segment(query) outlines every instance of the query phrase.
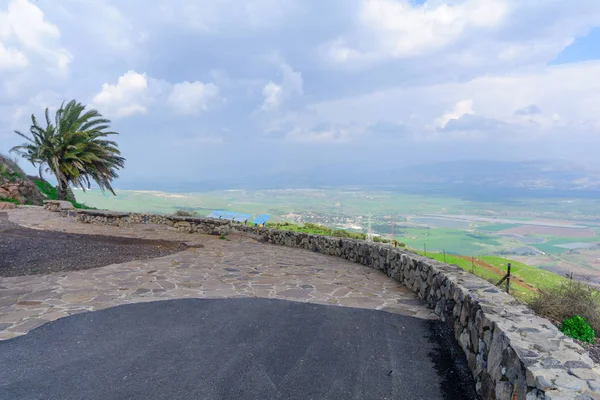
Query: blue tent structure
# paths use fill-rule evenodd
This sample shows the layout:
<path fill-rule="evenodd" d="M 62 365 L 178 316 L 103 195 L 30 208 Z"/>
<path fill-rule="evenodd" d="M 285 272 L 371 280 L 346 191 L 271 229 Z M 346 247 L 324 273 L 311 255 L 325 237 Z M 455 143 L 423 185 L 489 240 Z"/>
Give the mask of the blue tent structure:
<path fill-rule="evenodd" d="M 257 216 L 256 217 L 251 223 L 257 225 L 262 225 L 264 226 L 266 222 L 270 217 L 272 215 L 268 214 L 261 214 Z"/>
<path fill-rule="evenodd" d="M 235 222 L 243 223 L 247 224 L 251 217 L 251 214 L 246 214 L 228 211 L 224 211 L 214 210 L 206 217 L 211 218 L 229 220 Z M 267 221 L 271 216 L 270 214 L 260 214 L 255 217 L 251 224 L 258 225 L 265 225 Z"/>
<path fill-rule="evenodd" d="M 251 215 L 247 214 L 238 214 L 233 220 L 234 222 L 245 223 L 251 218 Z"/>

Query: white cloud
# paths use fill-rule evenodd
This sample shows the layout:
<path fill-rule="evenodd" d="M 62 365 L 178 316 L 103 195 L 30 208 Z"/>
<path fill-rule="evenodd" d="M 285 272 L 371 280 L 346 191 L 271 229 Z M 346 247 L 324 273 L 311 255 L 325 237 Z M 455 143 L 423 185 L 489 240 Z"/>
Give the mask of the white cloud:
<path fill-rule="evenodd" d="M 463 73 L 475 68 L 497 69 L 528 65 L 541 65 L 554 59 L 558 53 L 574 41 L 576 37 L 587 34 L 592 27 L 600 25 L 600 2 L 593 0 L 570 2 L 503 0 L 430 0 L 419 6 L 408 0 L 361 0 L 362 5 L 356 13 L 356 24 L 350 29 L 335 38 L 324 43 L 321 48 L 327 60 L 335 64 L 356 68 L 363 68 L 372 64 L 392 60 L 419 60 L 423 63 L 443 63 L 447 69 L 454 68 Z"/>
<path fill-rule="evenodd" d="M 327 143 L 340 143 L 358 149 L 369 146 L 394 153 L 409 148 L 397 162 L 422 151 L 432 159 L 455 151 L 430 151 L 435 146 L 469 147 L 469 140 L 495 140 L 519 146 L 526 140 L 548 143 L 566 153 L 576 135 L 600 143 L 600 62 L 575 63 L 585 50 L 560 58 L 574 63 L 562 66 L 546 66 L 568 45 L 600 24 L 600 1 L 444 0 L 337 0 L 326 2 L 296 0 L 259 0 L 242 2 L 235 0 L 194 0 L 160 1 L 150 9 L 140 0 L 83 2 L 79 0 L 0 0 L 0 134 L 28 126 L 27 115 L 72 98 L 87 101 L 109 117 L 144 116 L 117 122 L 142 133 L 150 127 L 158 133 L 148 146 L 161 150 L 166 142 L 215 143 L 221 136 L 230 144 L 243 142 L 244 152 L 255 150 L 273 138 L 275 145 L 291 154 L 301 148 L 328 151 Z M 503 147 L 483 146 L 482 156 L 511 153 Z M 324 65 L 319 53 L 325 47 L 337 62 Z M 197 132 L 197 118 L 182 118 L 182 114 L 202 114 L 202 132 Z M 44 90 L 57 96 L 40 97 L 39 105 L 29 101 Z M 183 145 L 177 153 L 192 160 L 194 153 Z M 578 45 L 592 49 L 594 36 Z M 597 159 L 591 145 L 581 149 Z M 352 158 L 352 152 L 338 156 Z"/>
<path fill-rule="evenodd" d="M 29 62 L 25 54 L 22 52 L 13 48 L 6 48 L 0 41 L 0 71 L 4 70 L 19 69 L 28 66 Z"/>
<path fill-rule="evenodd" d="M 436 125 L 441 128 L 445 128 L 448 123 L 452 120 L 457 120 L 465 115 L 470 114 L 474 114 L 473 109 L 473 101 L 470 99 L 457 102 L 452 110 L 445 113 L 436 121 Z"/>
<path fill-rule="evenodd" d="M 507 14 L 508 6 L 504 0 L 468 0 L 452 4 L 438 3 L 432 6 L 427 3 L 421 6 L 414 6 L 407 1 L 389 0 L 364 0 L 358 16 L 363 28 L 371 32 L 369 36 L 363 36 L 361 49 L 350 47 L 342 37 L 330 43 L 329 52 L 332 59 L 339 62 L 350 61 L 357 59 L 377 59 L 381 57 L 404 58 L 431 52 L 444 47 L 457 40 L 471 28 L 483 29 L 497 26 Z"/>
<path fill-rule="evenodd" d="M 190 82 L 186 81 L 174 84 L 148 77 L 145 73 L 139 73 L 135 71 L 129 71 L 123 75 L 119 77 L 116 84 L 104 83 L 100 92 L 93 97 L 92 106 L 108 116 L 118 118 L 147 113 L 149 105 L 169 105 L 177 114 L 188 115 L 198 114 L 208 110 L 209 103 L 218 97 L 219 89 L 214 83 Z"/>
<path fill-rule="evenodd" d="M 264 99 L 261 109 L 264 111 L 269 111 L 274 110 L 280 107 L 284 101 L 288 100 L 296 96 L 302 96 L 303 92 L 303 79 L 301 73 L 293 70 L 291 66 L 285 63 L 280 63 L 279 66 L 280 72 L 282 76 L 281 83 L 278 84 L 270 81 L 264 86 L 262 92 Z"/>
<path fill-rule="evenodd" d="M 272 110 L 278 108 L 282 101 L 282 86 L 278 85 L 271 81 L 270 81 L 263 87 L 262 93 L 264 97 L 264 101 L 262 105 L 261 109 L 267 111 Z"/>
<path fill-rule="evenodd" d="M 8 5 L 7 11 L 0 11 L 0 44 L 12 43 L 13 47 L 9 47 L 5 50 L 13 56 L 18 55 L 20 67 L 26 66 L 23 60 L 26 54 L 37 57 L 49 64 L 49 66 L 61 72 L 65 72 L 72 59 L 71 54 L 59 45 L 60 32 L 57 26 L 45 20 L 43 12 L 35 5 L 26 0 L 13 0 Z"/>
<path fill-rule="evenodd" d="M 337 99 L 312 103 L 294 113 L 290 113 L 272 122 L 279 129 L 283 126 L 302 127 L 329 124 L 336 126 L 369 127 L 378 124 L 403 124 L 403 129 L 398 134 L 415 140 L 444 141 L 453 138 L 446 133 L 469 130 L 470 134 L 459 137 L 466 141 L 490 134 L 494 135 L 501 132 L 501 140 L 517 142 L 536 140 L 545 137 L 558 143 L 566 141 L 577 133 L 581 138 L 600 138 L 600 73 L 600 61 L 587 62 L 545 67 L 538 71 L 516 72 L 509 74 L 483 76 L 468 81 L 396 87 Z M 318 134 L 306 129 L 291 130 L 296 138 L 303 134 L 308 138 L 319 138 Z M 514 112 L 526 108 L 530 111 L 528 115 Z M 439 130 L 451 126 L 448 132 Z M 323 137 L 332 136 L 325 131 Z"/>
<path fill-rule="evenodd" d="M 118 118 L 133 115 L 137 113 L 147 113 L 146 103 L 148 102 L 148 80 L 145 74 L 141 74 L 134 71 L 129 71 L 119 78 L 117 84 L 113 85 L 106 83 L 102 84 L 102 90 L 93 98 L 92 103 L 93 107 L 98 108 L 100 112 L 113 116 Z"/>
<path fill-rule="evenodd" d="M 212 83 L 205 84 L 201 82 L 185 82 L 174 84 L 167 101 L 178 113 L 192 115 L 208 110 L 208 103 L 219 95 L 219 88 Z"/>
<path fill-rule="evenodd" d="M 100 59 L 105 52 L 126 54 L 136 51 L 143 42 L 149 25 L 139 20 L 135 14 L 127 16 L 117 5 L 110 4 L 111 0 L 82 1 L 76 0 L 63 0 L 52 5 L 52 11 L 62 22 L 67 24 L 73 29 L 77 31 L 80 36 L 85 37 L 85 40 L 75 42 L 75 51 L 79 50 L 78 45 L 92 47 Z M 135 20 L 139 23 L 135 27 L 131 20 Z M 135 1 L 130 1 L 129 5 L 133 6 Z M 125 4 L 117 4 L 121 6 Z"/>

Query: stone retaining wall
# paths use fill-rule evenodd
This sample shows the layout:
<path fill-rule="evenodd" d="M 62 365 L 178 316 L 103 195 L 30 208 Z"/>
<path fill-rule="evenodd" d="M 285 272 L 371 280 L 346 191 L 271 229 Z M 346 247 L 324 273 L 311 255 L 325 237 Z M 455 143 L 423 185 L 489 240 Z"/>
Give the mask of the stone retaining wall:
<path fill-rule="evenodd" d="M 435 261 L 404 250 L 376 243 L 286 231 L 280 231 L 259 227 L 236 224 L 223 220 L 131 213 L 118 213 L 86 210 L 78 212 L 78 219 L 83 222 L 122 226 L 134 223 L 154 223 L 168 225 L 180 231 L 220 235 L 239 233 L 253 236 L 267 243 L 299 248 L 339 257 L 379 270 L 411 289 L 431 307 L 439 317 L 453 329 L 456 338 L 466 355 L 468 363 L 477 383 L 477 390 L 483 399 L 514 400 L 600 399 L 600 378 L 586 350 L 564 335 L 549 321 L 533 314 L 531 310 L 491 284 L 456 267 Z"/>

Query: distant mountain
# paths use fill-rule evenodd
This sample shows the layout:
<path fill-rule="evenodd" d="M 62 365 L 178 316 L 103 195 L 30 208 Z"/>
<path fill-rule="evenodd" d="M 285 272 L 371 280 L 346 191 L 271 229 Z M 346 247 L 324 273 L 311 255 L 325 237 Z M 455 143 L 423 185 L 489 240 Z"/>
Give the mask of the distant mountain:
<path fill-rule="evenodd" d="M 537 197 L 541 198 L 554 197 L 593 198 L 600 196 L 600 172 L 586 169 L 569 163 L 536 161 L 526 162 L 470 161 L 457 161 L 413 166 L 395 171 L 394 175 L 399 188 L 410 188 L 414 191 L 444 194 L 483 200 L 505 199 L 523 197 Z"/>
<path fill-rule="evenodd" d="M 548 189 L 568 191 L 600 191 L 600 173 L 596 171 L 591 171 L 569 164 L 554 162 L 508 162 L 486 161 L 457 161 L 415 166 L 402 169 L 396 173 L 403 175 L 399 179 L 403 182 L 434 183 L 464 185 L 480 185 L 487 186 L 492 185 L 496 187 L 528 189 Z"/>
<path fill-rule="evenodd" d="M 132 184 L 121 181 L 121 188 L 128 189 L 163 190 L 168 191 L 200 191 L 230 189 L 272 189 L 295 188 L 344 187 L 348 186 L 422 194 L 433 194 L 482 200 L 500 200 L 523 197 L 557 197 L 594 198 L 600 196 L 600 172 L 588 170 L 569 163 L 536 161 L 532 162 L 466 161 L 454 161 L 412 166 L 396 169 L 385 169 L 373 163 L 368 165 L 350 164 L 323 167 L 313 166 L 302 169 L 274 172 L 257 176 L 250 174 L 233 178 L 186 180 L 169 179 L 158 185 L 155 180 L 146 182 L 138 180 Z"/>

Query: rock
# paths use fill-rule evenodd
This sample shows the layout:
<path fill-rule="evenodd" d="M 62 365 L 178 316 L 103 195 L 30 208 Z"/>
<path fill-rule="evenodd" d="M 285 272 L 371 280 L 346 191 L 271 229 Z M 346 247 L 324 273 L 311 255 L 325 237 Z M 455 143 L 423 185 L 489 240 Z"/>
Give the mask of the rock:
<path fill-rule="evenodd" d="M 592 380 L 588 381 L 588 384 L 591 390 L 596 393 L 600 393 L 600 380 L 594 379 L 596 380 Z"/>
<path fill-rule="evenodd" d="M 6 189 L 12 197 L 13 196 L 18 196 L 19 194 L 19 186 L 17 185 L 10 185 L 6 187 Z"/>
<path fill-rule="evenodd" d="M 67 201 L 53 200 L 45 200 L 43 201 L 44 205 L 44 208 L 50 211 L 58 212 L 63 211 L 74 210 L 74 208 L 73 204 Z"/>
<path fill-rule="evenodd" d="M 0 210 L 6 210 L 15 209 L 16 207 L 14 203 L 6 202 L 0 202 Z"/>
<path fill-rule="evenodd" d="M 547 400 L 575 400 L 580 395 L 576 393 L 571 391 L 552 390 L 550 390 L 545 392 L 545 396 L 540 399 Z"/>
<path fill-rule="evenodd" d="M 568 368 L 575 369 L 591 369 L 591 365 L 589 365 L 581 361 L 567 361 L 563 364 Z"/>
<path fill-rule="evenodd" d="M 577 368 L 573 369 L 569 369 L 568 372 L 571 375 L 583 380 L 593 380 L 598 378 L 598 375 L 592 369 L 580 368 Z"/>
<path fill-rule="evenodd" d="M 573 376 L 562 373 L 554 380 L 554 384 L 559 388 L 562 388 L 577 391 L 584 389 L 583 381 Z"/>

